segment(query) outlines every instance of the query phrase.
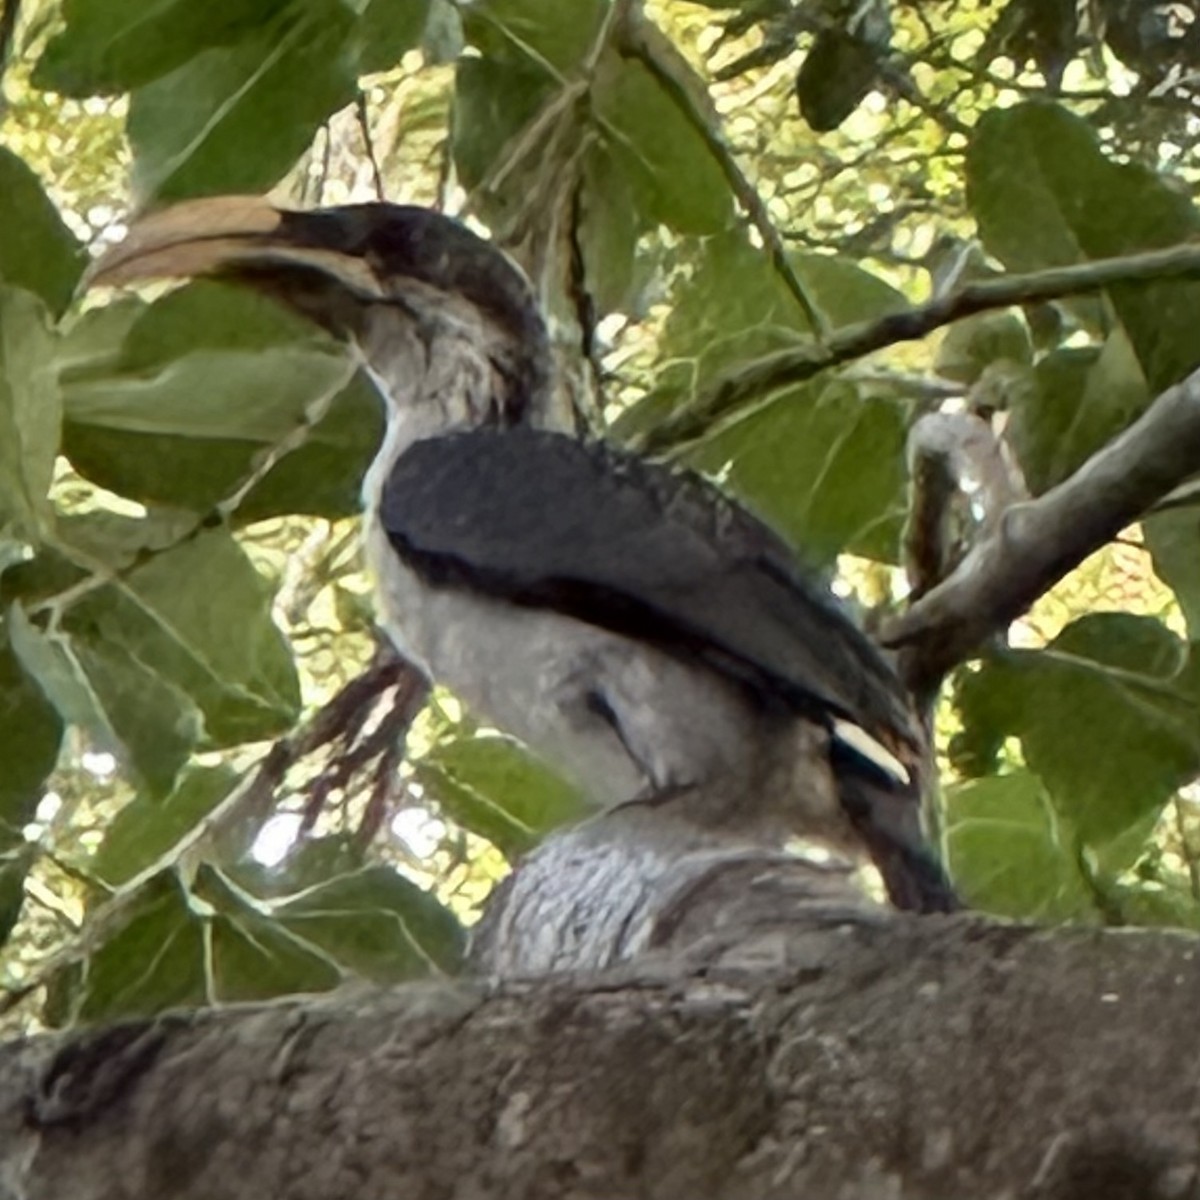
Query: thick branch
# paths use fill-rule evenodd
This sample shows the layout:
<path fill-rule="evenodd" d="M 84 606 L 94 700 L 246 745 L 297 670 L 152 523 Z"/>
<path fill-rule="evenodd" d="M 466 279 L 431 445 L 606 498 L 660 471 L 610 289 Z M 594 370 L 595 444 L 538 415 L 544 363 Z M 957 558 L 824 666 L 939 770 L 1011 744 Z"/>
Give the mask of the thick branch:
<path fill-rule="evenodd" d="M 883 634 L 884 644 L 904 648 L 902 667 L 907 683 L 919 692 L 969 655 L 986 636 L 1013 621 L 1053 584 L 1200 469 L 1200 371 L 1163 393 L 1135 423 L 1091 458 L 1068 479 L 1035 500 L 1010 507 L 995 533 L 977 545 L 949 578 L 918 601 Z"/>
<path fill-rule="evenodd" d="M 1193 939 L 1167 934 L 1045 933 L 963 920 L 898 918 L 794 933 L 765 929 L 702 965 L 652 959 L 622 973 L 485 987 L 431 986 L 200 1013 L 0 1047 L 0 1174 L 6 1194 L 29 1200 L 260 1200 L 344 1200 L 351 1196 L 507 1200 L 746 1200 L 855 1200 L 1023 1197 L 1044 1200 L 1157 1200 L 1194 1195 L 1200 1178 L 1197 996 L 1200 964 Z"/>

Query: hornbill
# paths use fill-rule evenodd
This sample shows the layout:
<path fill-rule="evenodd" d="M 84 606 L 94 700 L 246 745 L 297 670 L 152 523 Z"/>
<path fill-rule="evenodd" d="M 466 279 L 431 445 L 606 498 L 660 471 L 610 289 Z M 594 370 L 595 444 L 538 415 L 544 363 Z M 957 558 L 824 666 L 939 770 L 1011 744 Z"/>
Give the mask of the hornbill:
<path fill-rule="evenodd" d="M 154 277 L 207 275 L 232 280 L 271 295 L 348 343 L 388 404 L 387 434 L 363 484 L 366 554 L 376 576 L 382 622 L 404 657 L 568 775 L 601 807 L 638 803 L 682 806 L 692 820 L 766 842 L 799 835 L 871 854 L 897 907 L 923 911 L 952 910 L 955 896 L 920 830 L 920 798 L 926 742 L 903 689 L 882 657 L 767 526 L 700 478 L 579 437 L 556 397 L 547 329 L 526 277 L 500 251 L 456 221 L 422 208 L 374 203 L 303 212 L 283 211 L 255 198 L 226 197 L 185 203 L 143 219 L 93 267 L 92 282 L 112 285 Z"/>

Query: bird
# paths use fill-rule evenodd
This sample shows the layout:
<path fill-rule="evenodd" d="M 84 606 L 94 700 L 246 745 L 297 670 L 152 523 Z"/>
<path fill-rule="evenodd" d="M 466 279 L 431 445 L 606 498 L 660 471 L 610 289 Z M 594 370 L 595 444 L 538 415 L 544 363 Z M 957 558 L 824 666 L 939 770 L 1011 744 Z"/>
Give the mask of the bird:
<path fill-rule="evenodd" d="M 570 406 L 561 402 L 547 325 L 528 278 L 499 248 L 455 219 L 424 207 L 377 202 L 302 211 L 280 208 L 259 197 L 225 196 L 183 202 L 141 218 L 91 267 L 89 285 L 120 286 L 161 277 L 215 277 L 265 293 L 345 342 L 382 397 L 388 414 L 382 444 L 362 483 L 365 552 L 375 579 L 381 624 L 406 660 L 570 778 L 599 811 L 627 805 L 669 806 L 700 826 L 767 842 L 803 837 L 875 863 L 894 906 L 918 912 L 952 912 L 959 900 L 920 823 L 928 741 L 904 687 L 881 654 L 777 532 L 707 479 L 579 433 Z"/>

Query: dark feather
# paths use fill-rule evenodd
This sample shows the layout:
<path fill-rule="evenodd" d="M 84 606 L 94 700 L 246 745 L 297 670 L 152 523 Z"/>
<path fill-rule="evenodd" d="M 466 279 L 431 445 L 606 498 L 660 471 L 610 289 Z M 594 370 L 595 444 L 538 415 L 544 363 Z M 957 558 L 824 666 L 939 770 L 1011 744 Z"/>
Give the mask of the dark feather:
<path fill-rule="evenodd" d="M 385 486 L 381 516 L 393 546 L 411 566 L 433 582 L 465 585 L 523 605 L 549 608 L 700 660 L 744 684 L 768 704 L 782 703 L 827 726 L 835 716 L 852 721 L 877 736 L 881 730 L 915 742 L 908 708 L 901 685 L 872 645 L 816 583 L 806 578 L 785 545 L 767 527 L 702 481 L 603 446 L 521 426 L 511 430 L 476 429 L 416 443 L 402 454 Z"/>
<path fill-rule="evenodd" d="M 834 738 L 834 763 L 844 808 L 877 863 L 898 906 L 936 912 L 955 907 L 954 896 L 921 832 L 916 764 L 921 740 L 902 686 L 880 654 L 770 529 L 705 482 L 599 444 L 586 444 L 563 435 L 522 427 L 508 430 L 476 429 L 416 443 L 401 455 L 384 489 L 381 517 L 392 544 L 405 561 L 434 585 L 470 587 L 520 605 L 548 608 L 701 662 L 741 684 L 765 707 L 789 710 L 832 729 L 835 719 L 849 720 L 899 752 L 914 767 L 914 778 L 903 782 Z"/>

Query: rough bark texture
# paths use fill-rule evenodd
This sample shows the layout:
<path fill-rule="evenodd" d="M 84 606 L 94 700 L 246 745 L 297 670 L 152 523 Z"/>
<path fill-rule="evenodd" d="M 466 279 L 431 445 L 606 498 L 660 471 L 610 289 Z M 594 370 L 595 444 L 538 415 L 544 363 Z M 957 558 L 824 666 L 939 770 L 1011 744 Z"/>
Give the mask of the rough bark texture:
<path fill-rule="evenodd" d="M 971 916 L 908 918 L 865 906 L 836 918 L 795 920 L 796 879 L 786 868 L 740 862 L 711 894 L 755 894 L 760 919 L 752 932 L 725 931 L 702 896 L 656 952 L 614 971 L 493 984 L 434 985 L 173 1016 L 106 1030 L 40 1038 L 0 1047 L 0 1196 L 25 1200 L 238 1200 L 558 1198 L 946 1198 L 1163 1199 L 1200 1196 L 1200 1084 L 1196 1006 L 1200 977 L 1195 939 L 1162 933 L 1046 932 L 989 924 Z"/>

